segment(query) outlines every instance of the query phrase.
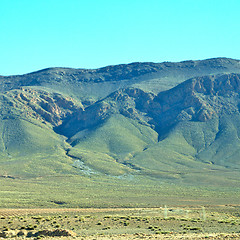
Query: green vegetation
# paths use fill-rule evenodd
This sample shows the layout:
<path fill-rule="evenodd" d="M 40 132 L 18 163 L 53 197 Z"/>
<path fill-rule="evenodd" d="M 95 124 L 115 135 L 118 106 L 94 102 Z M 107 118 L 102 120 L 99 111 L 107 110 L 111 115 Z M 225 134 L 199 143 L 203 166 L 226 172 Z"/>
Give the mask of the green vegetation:
<path fill-rule="evenodd" d="M 79 158 L 86 164 L 92 168 L 100 172 L 112 175 L 121 175 L 128 172 L 132 172 L 133 170 L 126 167 L 123 163 L 133 157 L 134 153 L 140 152 L 150 144 L 157 142 L 157 133 L 150 128 L 139 124 L 138 122 L 128 119 L 121 115 L 114 115 L 100 126 L 95 129 L 79 134 L 77 134 L 71 138 L 73 148 L 69 151 L 69 155 Z"/>
<path fill-rule="evenodd" d="M 136 63 L 128 65 L 112 66 L 96 70 L 58 69 L 49 69 L 22 76 L 0 77 L 1 86 L 0 101 L 0 207 L 118 207 L 161 206 L 165 204 L 213 204 L 238 203 L 240 172 L 239 174 L 240 130 L 239 96 L 240 76 L 230 72 L 239 72 L 239 61 L 227 59 L 215 59 L 202 62 L 166 63 L 158 64 L 148 63 L 144 64 Z M 202 77 L 202 75 L 220 73 L 220 75 Z M 128 225 L 128 221 L 122 224 Z"/>
<path fill-rule="evenodd" d="M 123 178 L 100 175 L 81 176 L 64 174 L 64 175 L 47 176 L 35 178 L 18 179 L 0 178 L 0 204 L 1 208 L 31 208 L 40 207 L 47 208 L 51 207 L 70 208 L 109 207 L 159 207 L 165 204 L 178 205 L 190 205 L 188 206 L 203 204 L 201 205 L 228 204 L 239 204 L 239 199 L 240 187 L 228 187 L 216 186 L 212 187 L 208 186 L 190 186 L 186 184 L 164 182 L 161 180 L 152 179 L 141 176 L 129 177 Z"/>

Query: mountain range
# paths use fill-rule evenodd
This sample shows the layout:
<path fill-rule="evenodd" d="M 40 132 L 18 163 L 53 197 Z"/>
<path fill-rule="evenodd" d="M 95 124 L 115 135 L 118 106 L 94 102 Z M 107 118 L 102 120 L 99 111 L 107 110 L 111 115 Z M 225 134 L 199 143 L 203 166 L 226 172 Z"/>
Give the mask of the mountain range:
<path fill-rule="evenodd" d="M 187 61 L 176 63 L 171 62 L 155 63 L 135 63 L 118 65 L 95 69 L 50 68 L 22 75 L 10 76 L 0 76 L 0 176 L 14 178 L 30 178 L 64 174 L 89 176 L 96 175 L 106 175 L 114 177 L 129 176 L 139 176 L 179 182 L 194 183 L 204 182 L 235 183 L 240 180 L 240 61 L 227 58 L 215 58 L 200 61 Z"/>

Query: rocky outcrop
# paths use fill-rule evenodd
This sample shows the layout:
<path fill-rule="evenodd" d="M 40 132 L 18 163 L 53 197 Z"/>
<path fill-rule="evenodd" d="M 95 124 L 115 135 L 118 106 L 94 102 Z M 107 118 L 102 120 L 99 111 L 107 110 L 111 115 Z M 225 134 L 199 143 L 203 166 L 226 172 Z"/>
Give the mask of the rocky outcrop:
<path fill-rule="evenodd" d="M 154 125 L 157 125 L 161 128 L 167 128 L 175 124 L 180 121 L 190 120 L 203 122 L 211 119 L 217 116 L 223 112 L 230 114 L 238 111 L 239 96 L 240 90 L 240 75 L 236 74 L 224 74 L 222 75 L 202 77 L 191 79 L 168 91 L 159 93 L 149 104 L 145 110 L 148 115 L 152 117 Z"/>
<path fill-rule="evenodd" d="M 36 231 L 38 232 L 34 233 L 34 236 L 38 237 L 36 236 L 52 237 L 76 237 L 76 233 L 74 233 L 74 232 L 70 230 L 60 229 L 56 229 L 54 230 L 44 230 Z"/>
<path fill-rule="evenodd" d="M 57 93 L 50 93 L 46 91 L 32 89 L 30 88 L 20 88 L 19 90 L 15 90 L 9 91 L 4 94 L 2 94 L 0 102 L 2 103 L 0 110 L 2 110 L 2 115 L 6 114 L 5 110 L 7 106 L 13 107 L 12 112 L 15 115 L 28 119 L 35 119 L 44 123 L 50 124 L 54 127 L 61 125 L 63 121 L 74 113 L 83 111 L 84 109 L 83 105 L 78 101 L 78 102 L 67 96 L 62 95 Z"/>
<path fill-rule="evenodd" d="M 13 238 L 20 237 L 25 239 L 26 237 L 28 238 L 41 236 L 42 237 L 76 237 L 76 233 L 72 232 L 74 231 L 63 229 L 55 229 L 51 230 L 48 229 L 44 230 L 36 231 L 18 230 L 12 230 L 4 231 L 0 232 L 0 237 L 3 238 Z"/>
<path fill-rule="evenodd" d="M 218 116 L 223 112 L 229 114 L 237 112 L 240 100 L 239 96 L 240 90 L 240 75 L 236 74 L 223 74 L 223 75 L 200 77 L 191 79 L 170 90 L 155 95 L 144 91 L 140 89 L 133 88 L 121 89 L 111 94 L 103 100 L 97 102 L 79 113 L 64 126 L 66 132 L 73 134 L 78 131 L 95 126 L 103 121 L 113 114 L 121 114 L 129 118 L 138 120 L 140 123 L 151 126 L 159 132 L 165 131 L 181 121 L 197 121 L 204 122 Z M 75 130 L 68 130 L 75 125 Z"/>
<path fill-rule="evenodd" d="M 239 61 L 237 60 L 226 58 L 216 58 L 199 61 L 185 61 L 176 63 L 172 62 L 155 63 L 149 62 L 143 63 L 139 62 L 109 66 L 97 69 L 82 69 L 60 68 L 51 68 L 45 69 L 31 73 L 22 75 L 3 77 L 5 76 L 0 76 L 0 92 L 27 86 L 43 86 L 47 87 L 51 86 L 53 88 L 57 86 L 63 90 L 64 90 L 70 86 L 81 91 L 85 84 L 99 84 L 99 88 L 101 88 L 101 83 L 106 82 L 119 82 L 129 80 L 129 87 L 132 81 L 137 83 L 146 82 L 151 79 L 158 79 L 159 84 L 161 84 L 161 79 L 166 77 L 168 78 L 175 79 L 176 83 L 172 83 L 168 86 L 173 87 L 182 82 L 190 78 L 198 76 L 204 76 L 204 75 L 230 72 L 240 73 L 240 68 Z M 118 85 L 114 90 L 114 91 L 120 88 Z"/>

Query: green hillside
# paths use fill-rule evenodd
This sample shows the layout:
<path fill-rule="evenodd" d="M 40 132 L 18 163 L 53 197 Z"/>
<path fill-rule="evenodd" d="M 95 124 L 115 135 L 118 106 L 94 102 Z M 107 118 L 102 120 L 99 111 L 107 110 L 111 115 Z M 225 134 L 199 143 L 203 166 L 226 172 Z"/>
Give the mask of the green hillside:
<path fill-rule="evenodd" d="M 72 124 L 64 126 L 63 132 L 67 132 L 70 126 L 76 126 L 76 132 L 69 142 L 73 147 L 68 153 L 88 163 L 87 154 L 91 155 L 91 167 L 101 166 L 100 172 L 104 172 L 105 165 L 101 163 L 101 159 L 106 158 L 110 161 L 130 167 L 137 174 L 141 173 L 152 177 L 178 179 L 182 181 L 192 181 L 194 174 L 200 176 L 205 182 L 213 178 L 217 181 L 224 181 L 222 172 L 231 170 L 235 172 L 239 167 L 239 159 L 238 155 L 239 149 L 239 118 L 240 114 L 238 108 L 239 99 L 238 92 L 239 76 L 235 74 L 229 75 L 221 75 L 191 79 L 168 91 L 162 92 L 155 96 L 138 89 L 124 89 L 116 92 L 87 108 L 74 119 L 69 120 Z M 112 173 L 107 169 L 108 174 Z"/>
<path fill-rule="evenodd" d="M 167 201 L 170 193 L 172 203 L 182 203 L 188 199 L 195 201 L 210 196 L 220 203 L 238 202 L 234 196 L 239 192 L 240 169 L 240 73 L 239 60 L 220 58 L 201 61 L 189 61 L 178 63 L 134 63 L 127 65 L 110 66 L 96 70 L 59 68 L 47 69 L 20 76 L 0 77 L 0 189 L 2 206 L 38 206 L 42 203 L 46 207 L 53 207 L 59 202 L 64 202 L 62 206 L 157 206 L 156 201 Z M 9 198 L 3 193 L 8 193 Z"/>
<path fill-rule="evenodd" d="M 150 145 L 157 142 L 157 133 L 150 128 L 142 125 L 135 121 L 127 118 L 122 115 L 118 114 L 112 116 L 99 126 L 93 129 L 79 132 L 71 138 L 70 142 L 73 147 L 69 150 L 69 155 L 77 157 L 84 161 L 84 163 L 101 172 L 113 175 L 118 175 L 133 171 L 126 166 L 126 161 L 139 152 L 141 152 Z"/>

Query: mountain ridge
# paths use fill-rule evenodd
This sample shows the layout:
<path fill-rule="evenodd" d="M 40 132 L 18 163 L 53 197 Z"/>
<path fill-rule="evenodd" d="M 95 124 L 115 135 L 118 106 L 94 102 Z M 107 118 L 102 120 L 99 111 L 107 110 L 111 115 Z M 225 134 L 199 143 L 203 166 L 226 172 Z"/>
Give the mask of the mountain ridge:
<path fill-rule="evenodd" d="M 66 94 L 78 95 L 80 94 L 88 98 L 90 96 L 96 99 L 99 99 L 118 89 L 131 85 L 147 91 L 151 91 L 157 93 L 161 91 L 169 89 L 186 80 L 192 77 L 221 73 L 231 73 L 233 72 L 240 73 L 240 61 L 226 58 L 215 58 L 213 59 L 195 61 L 185 61 L 178 63 L 165 62 L 163 63 L 135 63 L 109 66 L 97 69 L 82 69 L 60 68 L 50 68 L 22 75 L 9 76 L 5 77 L 0 77 L 1 86 L 0 91 L 5 91 L 22 86 L 42 87 L 55 90 L 53 91 L 65 91 Z M 106 88 L 104 92 L 98 89 L 100 87 Z M 88 92 L 87 96 L 84 92 Z"/>
<path fill-rule="evenodd" d="M 122 64 L 110 65 L 98 68 L 81 68 L 61 67 L 51 67 L 38 70 L 27 73 L 22 74 L 6 75 L 0 75 L 0 77 L 12 77 L 21 76 L 39 73 L 42 72 L 57 70 L 70 70 L 84 72 L 92 71 L 95 72 L 99 71 L 99 72 L 112 68 L 116 68 L 129 66 L 136 65 L 151 65 L 155 66 L 160 65 L 166 65 L 183 64 L 183 65 L 187 63 L 193 64 L 200 63 L 198 62 L 206 63 L 214 61 L 218 61 L 218 65 L 220 61 L 221 62 L 227 62 L 229 63 L 238 62 L 239 64 L 240 60 L 238 59 L 236 59 L 224 57 L 217 57 L 215 58 L 210 58 L 202 60 L 185 60 L 178 62 L 167 61 L 158 63 L 156 62 L 133 62 L 125 64 Z"/>

